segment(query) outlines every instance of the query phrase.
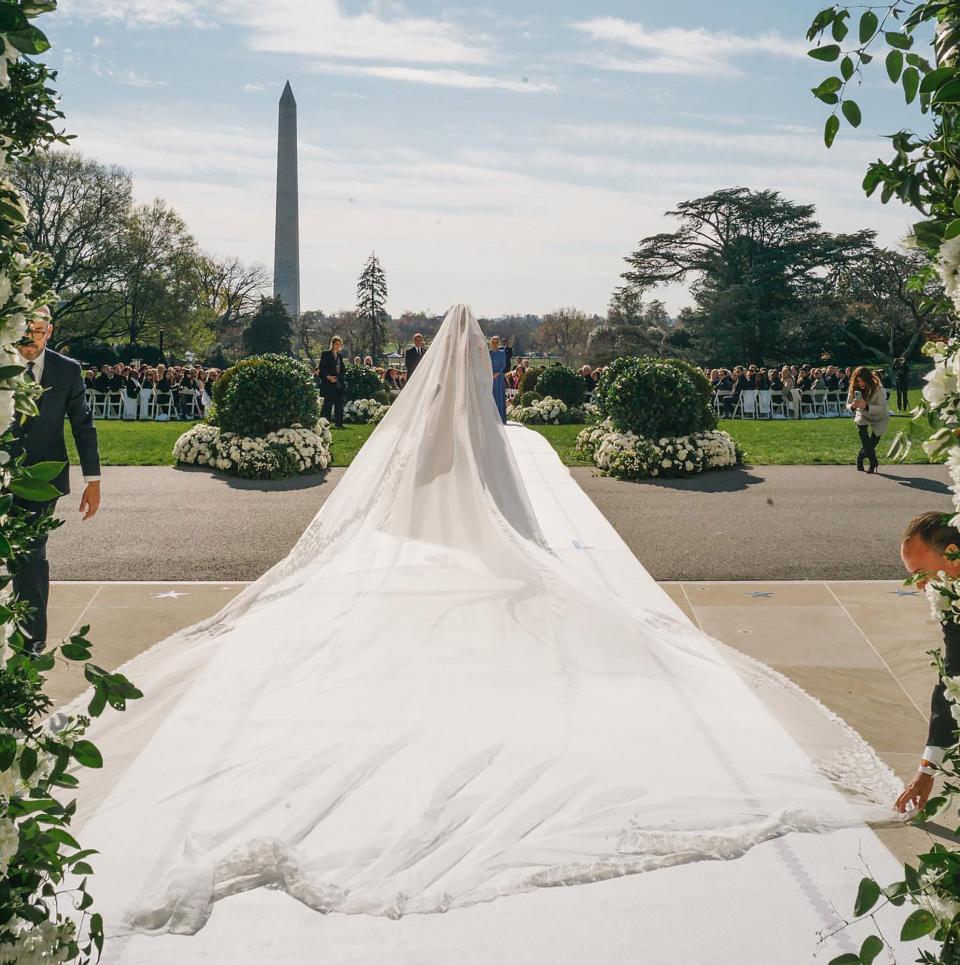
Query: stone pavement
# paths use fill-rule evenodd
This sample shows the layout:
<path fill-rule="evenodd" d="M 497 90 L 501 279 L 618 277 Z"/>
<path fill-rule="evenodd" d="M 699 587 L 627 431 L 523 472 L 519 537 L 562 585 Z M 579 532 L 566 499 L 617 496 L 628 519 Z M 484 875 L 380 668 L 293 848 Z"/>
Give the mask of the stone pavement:
<path fill-rule="evenodd" d="M 918 512 L 950 509 L 946 469 L 939 466 L 883 466 L 881 477 L 862 475 L 849 466 L 749 467 L 685 480 L 627 483 L 593 475 L 592 469 L 572 468 L 573 476 L 653 576 L 660 580 L 898 579 L 902 574 L 897 550 L 902 527 Z M 158 467 L 105 467 L 101 514 L 83 525 L 76 516 L 80 479 L 73 477 L 74 493 L 62 500 L 58 511 L 68 522 L 51 536 L 49 556 L 55 580 L 252 580 L 283 558 L 344 474 L 344 470 L 283 482 L 256 482 L 215 476 L 205 470 Z"/>

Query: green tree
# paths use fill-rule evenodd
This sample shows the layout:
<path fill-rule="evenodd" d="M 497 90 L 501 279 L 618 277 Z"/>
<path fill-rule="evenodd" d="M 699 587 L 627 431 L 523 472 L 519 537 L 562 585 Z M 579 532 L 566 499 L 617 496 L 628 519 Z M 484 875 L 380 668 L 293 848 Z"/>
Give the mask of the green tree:
<path fill-rule="evenodd" d="M 278 297 L 264 297 L 243 333 L 243 346 L 246 356 L 269 354 L 292 355 L 293 322 L 282 300 Z"/>
<path fill-rule="evenodd" d="M 25 236 L 32 247 L 49 257 L 43 274 L 44 282 L 58 297 L 51 307 L 57 346 L 67 344 L 77 336 L 105 339 L 123 334 L 125 324 L 117 311 L 101 311 L 106 297 L 117 292 L 120 276 L 120 241 L 132 209 L 132 180 L 128 171 L 87 159 L 72 151 L 41 152 L 18 162 L 11 170 L 12 180 L 28 203 L 30 214 Z"/>
<path fill-rule="evenodd" d="M 381 358 L 388 335 L 389 316 L 386 311 L 386 303 L 388 295 L 385 273 L 374 251 L 369 257 L 358 280 L 356 312 L 358 319 L 367 332 L 369 353 L 376 362 Z"/>
<path fill-rule="evenodd" d="M 668 214 L 680 220 L 679 230 L 642 239 L 637 250 L 625 259 L 629 270 L 622 275 L 630 292 L 642 295 L 660 285 L 692 280 L 691 290 L 697 307 L 684 326 L 704 362 L 763 361 L 781 352 L 781 331 L 785 319 L 807 300 L 820 294 L 840 269 L 859 258 L 872 246 L 873 232 L 835 235 L 824 231 L 814 217 L 814 207 L 787 201 L 776 190 L 754 191 L 743 188 L 729 188 L 680 204 Z"/>

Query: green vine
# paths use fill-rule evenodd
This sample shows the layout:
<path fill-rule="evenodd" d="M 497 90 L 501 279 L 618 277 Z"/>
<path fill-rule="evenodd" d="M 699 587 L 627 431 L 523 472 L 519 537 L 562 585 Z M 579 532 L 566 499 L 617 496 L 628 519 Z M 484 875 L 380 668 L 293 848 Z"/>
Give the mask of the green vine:
<path fill-rule="evenodd" d="M 21 628 L 28 606 L 14 597 L 11 573 L 36 539 L 58 525 L 49 514 L 38 518 L 17 513 L 14 496 L 42 503 L 60 495 L 51 484 L 63 467 L 59 462 L 27 466 L 23 455 L 13 458 L 15 420 L 35 415 L 41 389 L 23 379 L 24 365 L 16 349 L 35 310 L 55 297 L 41 286 L 44 260 L 30 250 L 24 239 L 28 210 L 7 174 L 12 160 L 30 157 L 68 138 L 56 127 L 62 117 L 54 88 L 55 74 L 32 58 L 48 49 L 47 37 L 31 21 L 55 8 L 55 0 L 0 0 L 0 811 L 0 964 L 46 962 L 89 962 L 103 950 L 103 924 L 87 888 L 95 852 L 83 849 L 69 831 L 76 803 L 68 798 L 79 785 L 78 769 L 103 766 L 99 750 L 83 736 L 91 720 L 111 708 L 118 710 L 142 695 L 127 679 L 90 663 L 91 647 L 85 626 L 66 641 L 38 656 L 29 654 Z M 81 662 L 93 693 L 85 715 L 74 718 L 50 717 L 53 706 L 44 689 L 45 675 L 59 662 Z"/>

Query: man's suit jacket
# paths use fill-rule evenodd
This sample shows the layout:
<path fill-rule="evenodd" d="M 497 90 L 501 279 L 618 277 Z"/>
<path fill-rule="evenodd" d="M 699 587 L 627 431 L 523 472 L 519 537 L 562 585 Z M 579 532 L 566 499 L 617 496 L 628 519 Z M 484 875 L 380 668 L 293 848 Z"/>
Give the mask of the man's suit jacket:
<path fill-rule="evenodd" d="M 319 366 L 320 381 L 319 386 L 320 394 L 325 398 L 334 397 L 344 389 L 345 365 L 342 353 L 335 355 L 330 349 L 322 353 Z M 338 380 L 335 384 L 328 381 L 328 376 L 335 376 Z"/>
<path fill-rule="evenodd" d="M 951 705 L 946 696 L 944 682 L 941 680 L 934 689 L 931 700 L 931 710 L 927 746 L 949 748 L 957 742 L 957 724 L 953 718 L 950 709 Z M 960 676 L 960 625 L 951 622 L 943 624 L 944 654 L 944 666 L 948 676 Z"/>
<path fill-rule="evenodd" d="M 405 351 L 405 363 L 408 380 L 412 376 L 426 351 L 426 346 L 418 352 L 417 347 L 412 347 Z"/>
<path fill-rule="evenodd" d="M 506 371 L 510 371 L 512 368 L 513 348 L 509 346 L 504 346 L 503 349 L 506 359 Z"/>
<path fill-rule="evenodd" d="M 46 348 L 41 379 L 44 391 L 38 402 L 39 412 L 35 417 L 16 418 L 13 427 L 15 437 L 14 454 L 26 453 L 25 465 L 48 461 L 64 462 L 64 469 L 51 483 L 63 496 L 70 492 L 68 458 L 64 433 L 65 419 L 69 419 L 83 474 L 87 476 L 97 476 L 101 473 L 96 432 L 91 411 L 85 399 L 85 386 L 82 370 L 77 362 Z"/>

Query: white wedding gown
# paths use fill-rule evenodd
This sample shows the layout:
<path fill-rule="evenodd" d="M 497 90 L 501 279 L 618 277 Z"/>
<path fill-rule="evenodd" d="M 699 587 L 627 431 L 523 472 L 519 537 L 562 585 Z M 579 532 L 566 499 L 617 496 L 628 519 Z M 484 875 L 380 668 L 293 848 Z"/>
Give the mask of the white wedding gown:
<path fill-rule="evenodd" d="M 412 379 L 290 554 L 215 617 L 156 646 L 123 668 L 146 696 L 90 728 L 108 763 L 101 772 L 84 771 L 76 826 L 83 845 L 100 849 L 91 888 L 111 934 L 199 932 L 219 899 L 253 889 L 276 889 L 317 912 L 390 917 L 448 911 L 547 886 L 578 885 L 708 859 L 735 859 L 759 843 L 792 831 L 818 832 L 861 825 L 865 817 L 885 815 L 896 785 L 889 771 L 857 735 L 782 677 L 706 637 L 673 612 L 656 586 L 627 601 L 557 558 L 544 541 L 492 401 L 490 361 L 479 326 L 466 306 L 454 307 Z"/>

